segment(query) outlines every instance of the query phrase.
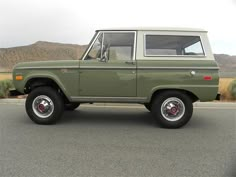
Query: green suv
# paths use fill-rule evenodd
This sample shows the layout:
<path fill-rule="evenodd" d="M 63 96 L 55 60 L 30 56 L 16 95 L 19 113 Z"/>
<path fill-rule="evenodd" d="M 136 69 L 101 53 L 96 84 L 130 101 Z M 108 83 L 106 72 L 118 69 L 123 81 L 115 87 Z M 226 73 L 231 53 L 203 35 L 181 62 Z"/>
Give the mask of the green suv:
<path fill-rule="evenodd" d="M 62 115 L 64 110 L 74 110 L 82 103 L 110 102 L 117 103 L 137 103 L 142 104 L 150 111 L 161 126 L 169 128 L 177 128 L 186 124 L 192 116 L 193 108 L 193 103 L 197 101 L 210 101 L 215 100 L 217 96 L 219 79 L 218 72 L 218 67 L 211 50 L 206 31 L 199 29 L 173 28 L 135 28 L 131 29 L 111 29 L 97 30 L 88 47 L 80 60 L 49 61 L 39 62 L 30 62 L 20 63 L 15 66 L 13 72 L 14 84 L 17 92 L 21 94 L 28 94 L 25 105 L 27 114 L 35 123 L 42 124 L 52 124 L 57 122 Z"/>

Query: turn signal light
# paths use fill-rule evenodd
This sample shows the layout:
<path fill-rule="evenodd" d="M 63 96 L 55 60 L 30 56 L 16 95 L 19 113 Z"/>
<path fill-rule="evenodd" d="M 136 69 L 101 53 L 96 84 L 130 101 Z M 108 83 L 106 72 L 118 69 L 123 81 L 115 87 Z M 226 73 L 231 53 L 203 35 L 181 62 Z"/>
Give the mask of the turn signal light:
<path fill-rule="evenodd" d="M 23 80 L 23 76 L 22 75 L 18 75 L 14 78 L 19 81 L 22 80 Z"/>

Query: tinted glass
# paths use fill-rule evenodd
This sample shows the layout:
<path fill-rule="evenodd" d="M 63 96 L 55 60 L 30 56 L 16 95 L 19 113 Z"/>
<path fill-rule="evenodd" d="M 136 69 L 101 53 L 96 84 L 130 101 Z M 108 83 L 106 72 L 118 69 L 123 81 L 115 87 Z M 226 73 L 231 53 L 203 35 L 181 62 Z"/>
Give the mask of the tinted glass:
<path fill-rule="evenodd" d="M 204 55 L 200 38 L 199 36 L 182 36 L 162 35 L 146 35 L 145 47 L 145 54 L 148 56 L 167 55 Z"/>

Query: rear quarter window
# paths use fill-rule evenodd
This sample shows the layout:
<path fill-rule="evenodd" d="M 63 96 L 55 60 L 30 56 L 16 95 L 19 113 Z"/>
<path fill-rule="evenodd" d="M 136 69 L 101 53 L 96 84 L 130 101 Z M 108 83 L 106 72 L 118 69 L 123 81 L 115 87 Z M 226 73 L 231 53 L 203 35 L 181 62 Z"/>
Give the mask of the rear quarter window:
<path fill-rule="evenodd" d="M 145 56 L 205 56 L 200 36 L 188 36 L 168 35 L 152 35 L 146 34 L 145 37 L 144 44 L 145 42 L 144 48 L 145 46 L 144 52 L 145 50 Z"/>

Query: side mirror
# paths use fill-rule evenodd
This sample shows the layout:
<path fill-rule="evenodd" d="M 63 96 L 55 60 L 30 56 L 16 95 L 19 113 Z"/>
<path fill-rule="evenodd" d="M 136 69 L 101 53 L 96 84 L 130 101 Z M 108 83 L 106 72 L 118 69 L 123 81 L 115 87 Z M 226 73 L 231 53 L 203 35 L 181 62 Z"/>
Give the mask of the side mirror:
<path fill-rule="evenodd" d="M 100 60 L 98 61 L 103 62 L 107 62 L 108 60 L 107 51 L 105 51 L 102 56 Z"/>

